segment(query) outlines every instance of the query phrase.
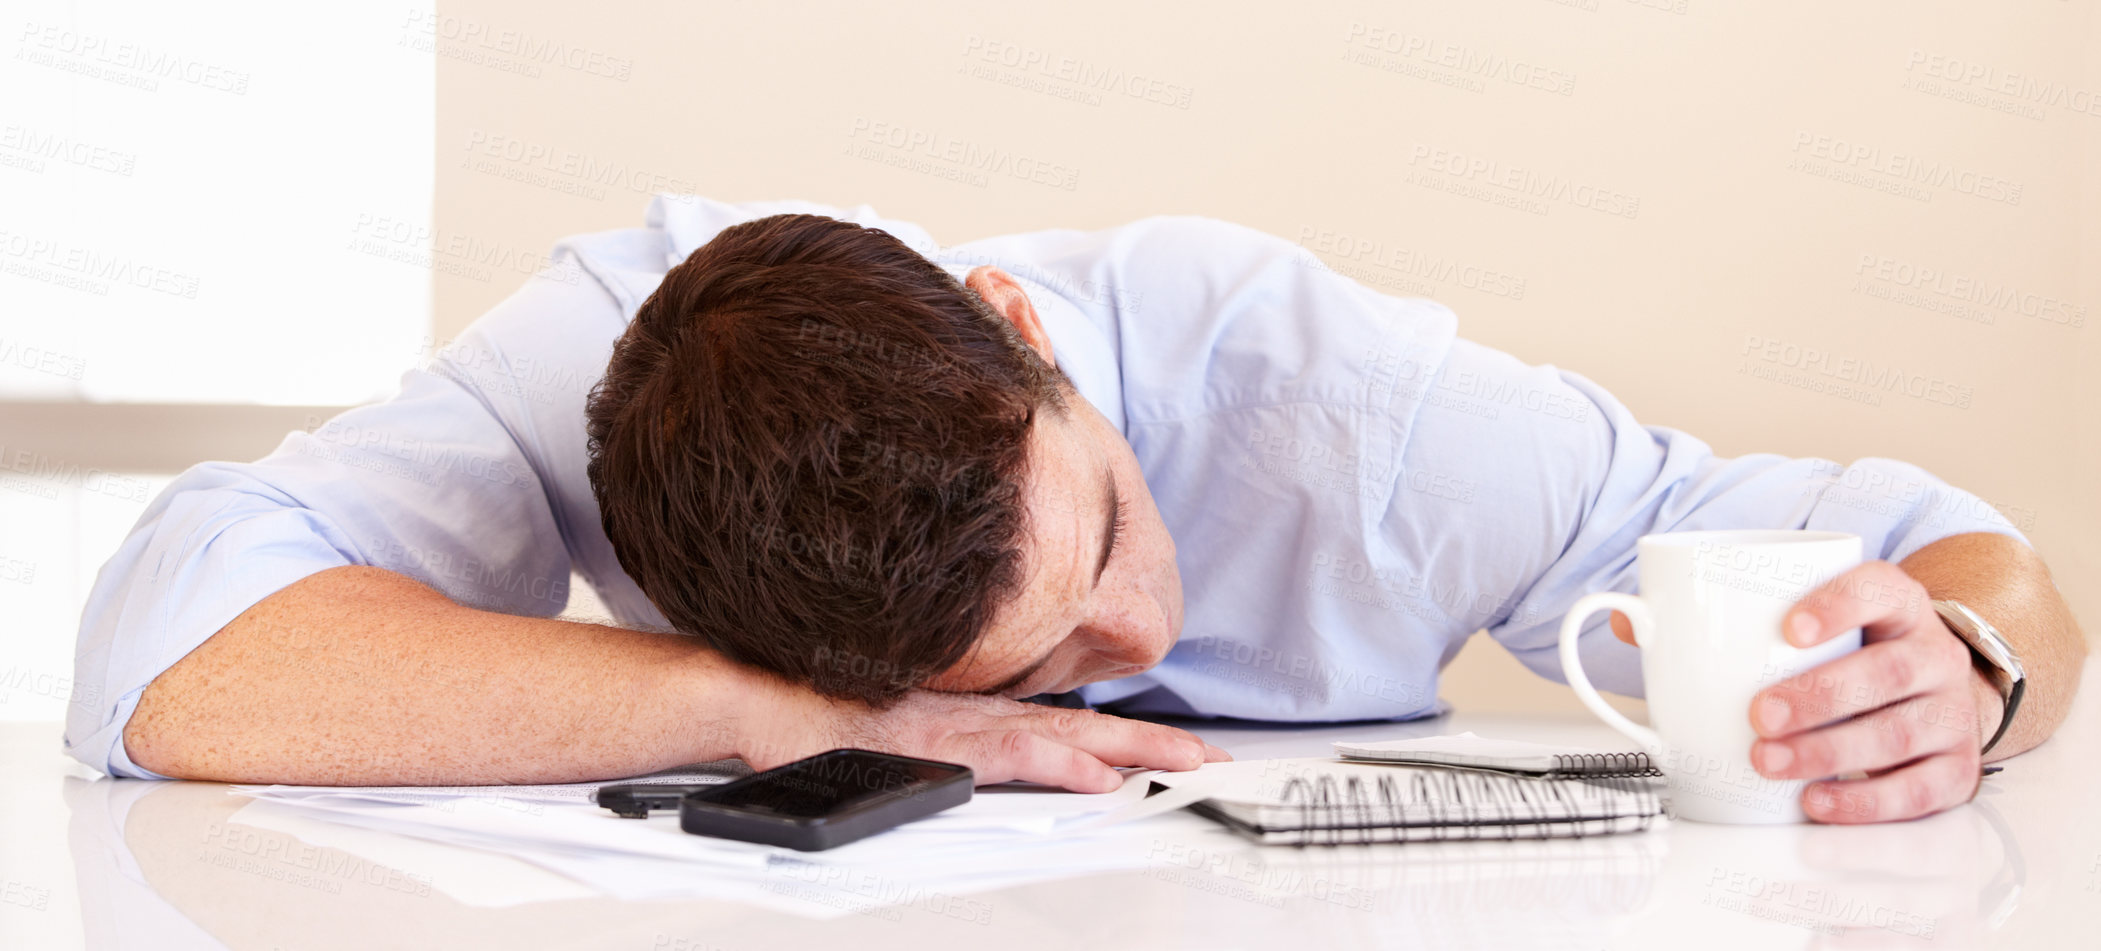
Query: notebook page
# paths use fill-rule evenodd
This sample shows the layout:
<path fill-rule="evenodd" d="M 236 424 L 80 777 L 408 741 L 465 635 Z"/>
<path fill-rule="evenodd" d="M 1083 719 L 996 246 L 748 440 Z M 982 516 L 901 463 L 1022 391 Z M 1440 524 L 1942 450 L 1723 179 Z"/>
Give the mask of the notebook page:
<path fill-rule="evenodd" d="M 1334 744 L 1336 755 L 1352 759 L 1388 762 L 1419 763 L 1534 772 L 1543 772 L 1565 766 L 1571 756 L 1591 756 L 1619 752 L 1482 737 L 1470 732 L 1460 734 L 1390 741 L 1363 743 L 1338 742 Z"/>

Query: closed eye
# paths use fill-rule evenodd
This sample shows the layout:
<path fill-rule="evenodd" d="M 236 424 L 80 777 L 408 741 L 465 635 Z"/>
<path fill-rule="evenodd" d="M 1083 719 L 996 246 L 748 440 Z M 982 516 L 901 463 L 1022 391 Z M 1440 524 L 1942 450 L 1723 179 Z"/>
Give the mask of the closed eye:
<path fill-rule="evenodd" d="M 1104 475 L 1104 495 L 1106 503 L 1107 524 L 1103 533 L 1103 544 L 1094 578 L 1094 585 L 1098 587 L 1102 575 L 1125 528 L 1126 516 L 1112 471 L 1105 466 Z"/>

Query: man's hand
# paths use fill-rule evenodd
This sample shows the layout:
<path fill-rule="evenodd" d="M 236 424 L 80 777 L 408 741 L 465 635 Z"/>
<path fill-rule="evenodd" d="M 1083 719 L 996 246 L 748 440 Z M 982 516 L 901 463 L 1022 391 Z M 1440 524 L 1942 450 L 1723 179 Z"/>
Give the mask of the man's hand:
<path fill-rule="evenodd" d="M 746 721 L 749 734 L 739 742 L 740 755 L 755 769 L 767 769 L 833 748 L 855 747 L 971 766 L 979 785 L 1024 779 L 1081 792 L 1109 792 L 1120 787 L 1121 778 L 1112 767 L 1129 766 L 1186 770 L 1231 757 L 1181 729 L 1082 710 L 1041 706 L 998 697 L 916 690 L 883 711 L 854 701 L 823 698 L 799 686 L 773 681 L 765 710 Z"/>
<path fill-rule="evenodd" d="M 1759 738 L 1750 752 L 1753 765 L 1767 778 L 1810 779 L 1860 772 L 1869 778 L 1814 782 L 1805 787 L 1802 803 L 1810 819 L 1836 823 L 1895 821 L 1927 815 L 1971 800 L 1981 780 L 1981 743 L 1995 728 L 2002 709 L 1998 692 L 1973 666 L 1970 651 L 1941 621 L 1924 586 L 1896 565 L 1878 561 L 1861 564 L 1818 589 L 1792 608 L 1784 622 L 1787 640 L 1796 647 L 1813 646 L 1856 626 L 1862 627 L 1863 648 L 1759 692 L 1748 713 Z"/>

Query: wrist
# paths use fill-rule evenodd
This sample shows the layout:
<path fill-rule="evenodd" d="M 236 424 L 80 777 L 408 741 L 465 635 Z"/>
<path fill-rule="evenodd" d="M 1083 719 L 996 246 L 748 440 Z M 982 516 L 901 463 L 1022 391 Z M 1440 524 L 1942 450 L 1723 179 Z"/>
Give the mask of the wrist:
<path fill-rule="evenodd" d="M 707 762 L 731 758 L 750 759 L 755 748 L 764 744 L 775 726 L 772 710 L 777 706 L 774 689 L 759 672 L 726 659 L 714 650 L 696 644 L 690 652 L 683 653 L 672 662 L 667 678 L 671 691 L 670 704 L 679 732 L 682 762 Z"/>
<path fill-rule="evenodd" d="M 831 720 L 830 701 L 812 690 L 769 672 L 719 658 L 722 684 L 717 691 L 726 707 L 721 713 L 722 721 L 729 725 L 731 753 L 757 769 L 768 769 L 831 746 L 818 742 Z"/>

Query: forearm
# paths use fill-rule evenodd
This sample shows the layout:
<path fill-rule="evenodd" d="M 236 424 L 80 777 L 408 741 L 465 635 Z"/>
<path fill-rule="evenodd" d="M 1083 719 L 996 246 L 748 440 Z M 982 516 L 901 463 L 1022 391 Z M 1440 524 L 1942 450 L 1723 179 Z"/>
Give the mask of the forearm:
<path fill-rule="evenodd" d="M 1969 606 L 1998 629 L 2021 659 L 2026 673 L 2025 693 L 2014 723 L 1985 759 L 1999 760 L 2039 745 L 2064 719 L 2078 686 L 2087 649 L 2085 639 L 2040 557 L 2026 545 L 2006 536 L 1986 532 L 1947 537 L 1919 549 L 1900 563 L 1905 572 L 1920 582 L 1933 599 L 1954 599 Z M 2001 709 L 2000 695 L 1979 677 L 1974 682 L 1980 694 L 1981 732 L 1988 737 L 1997 728 Z"/>
<path fill-rule="evenodd" d="M 687 637 L 470 610 L 409 579 L 380 569 L 351 567 L 319 572 L 260 601 L 154 680 L 143 693 L 123 735 L 132 761 L 167 776 L 235 782 L 362 785 L 566 782 L 628 776 L 665 767 L 737 755 L 738 704 L 751 701 L 752 678 Z"/>

